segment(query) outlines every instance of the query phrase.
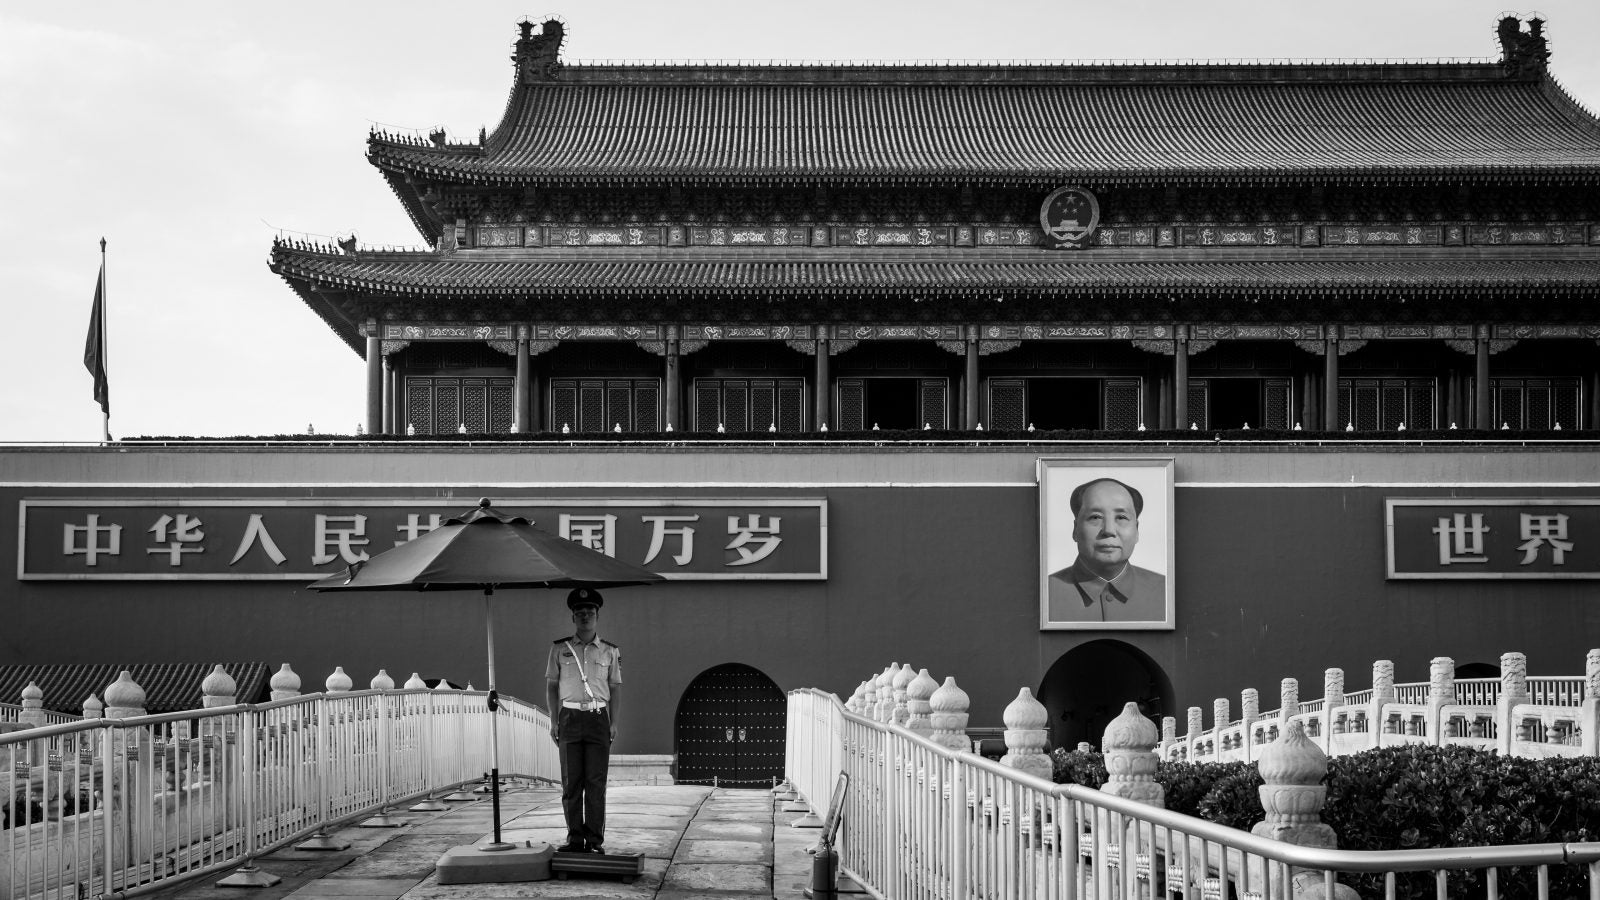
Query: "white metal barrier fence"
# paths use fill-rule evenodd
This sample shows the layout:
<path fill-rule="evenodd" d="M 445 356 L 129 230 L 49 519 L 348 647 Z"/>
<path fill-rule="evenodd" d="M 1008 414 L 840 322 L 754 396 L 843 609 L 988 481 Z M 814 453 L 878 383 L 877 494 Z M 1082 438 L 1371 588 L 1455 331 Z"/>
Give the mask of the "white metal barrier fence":
<path fill-rule="evenodd" d="M 275 702 L 118 719 L 90 719 L 0 735 L 0 864 L 0 899 L 72 900 L 153 889 L 168 879 L 231 867 L 338 821 L 482 778 L 490 769 L 489 715 L 484 691 L 406 690 L 311 694 Z M 500 696 L 501 776 L 559 781 L 559 765 L 546 714 L 538 708 Z"/>
<path fill-rule="evenodd" d="M 1298 889 L 1321 887 L 1329 899 L 1341 873 L 1382 873 L 1386 896 L 1395 897 L 1402 873 L 1427 873 L 1437 897 L 1461 896 L 1468 885 L 1475 896 L 1497 897 L 1508 867 L 1527 867 L 1534 874 L 1536 896 L 1547 899 L 1552 868 L 1574 866 L 1587 869 L 1587 897 L 1600 900 L 1600 843 L 1556 844 L 1367 852 L 1307 848 L 1265 838 L 1076 785 L 1056 785 L 972 754 L 950 751 L 908 730 L 851 714 L 836 696 L 810 688 L 789 693 L 787 763 L 789 781 L 819 816 L 841 771 L 850 777 L 838 845 L 840 868 L 878 898 L 1075 900 L 1081 898 L 1227 897 L 1230 886 L 1239 898 L 1291 898 Z"/>

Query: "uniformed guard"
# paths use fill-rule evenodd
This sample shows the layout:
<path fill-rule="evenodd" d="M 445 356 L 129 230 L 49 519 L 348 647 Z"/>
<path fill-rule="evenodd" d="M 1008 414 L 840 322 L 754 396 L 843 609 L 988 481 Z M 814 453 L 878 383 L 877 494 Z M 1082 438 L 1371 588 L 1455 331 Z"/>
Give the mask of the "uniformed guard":
<path fill-rule="evenodd" d="M 620 647 L 597 637 L 598 611 L 604 600 L 598 591 L 580 587 L 570 592 L 567 601 L 577 633 L 553 642 L 547 665 L 547 702 L 552 714 L 551 736 L 559 749 L 562 778 L 562 801 L 568 839 L 557 851 L 603 853 L 606 788 L 610 748 L 617 732 L 617 703 L 621 680 Z"/>

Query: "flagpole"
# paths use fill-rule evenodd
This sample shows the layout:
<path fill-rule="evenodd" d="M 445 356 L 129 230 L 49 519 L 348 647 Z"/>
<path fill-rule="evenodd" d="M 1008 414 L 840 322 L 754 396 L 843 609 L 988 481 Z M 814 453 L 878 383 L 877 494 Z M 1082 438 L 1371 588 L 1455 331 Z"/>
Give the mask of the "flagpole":
<path fill-rule="evenodd" d="M 108 290 L 106 286 L 106 240 L 103 236 L 100 240 L 100 246 L 102 254 L 101 276 L 102 298 L 99 325 L 102 337 L 101 342 L 102 366 L 108 380 L 109 367 L 108 362 L 108 350 L 109 344 L 107 328 L 108 320 Z M 109 406 L 103 407 L 103 438 L 106 443 L 112 442 L 109 427 Z"/>

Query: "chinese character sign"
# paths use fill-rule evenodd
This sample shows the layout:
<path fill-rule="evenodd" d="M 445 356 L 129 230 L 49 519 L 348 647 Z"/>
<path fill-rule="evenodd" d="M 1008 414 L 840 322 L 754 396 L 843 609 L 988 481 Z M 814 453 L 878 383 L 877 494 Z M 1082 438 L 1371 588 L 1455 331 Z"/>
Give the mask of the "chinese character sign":
<path fill-rule="evenodd" d="M 1500 498 L 1473 499 L 1386 499 L 1389 579 L 1600 579 L 1600 499 Z"/>
<path fill-rule="evenodd" d="M 21 580 L 312 580 L 369 558 L 433 530 L 468 506 L 471 500 L 226 498 L 184 499 L 33 499 L 21 501 L 23 550 L 19 574 Z M 607 555 L 644 566 L 671 579 L 699 580 L 826 579 L 826 499 L 718 498 L 714 500 L 605 498 L 566 501 L 513 500 L 497 503 L 497 508 L 530 518 L 536 526 Z"/>

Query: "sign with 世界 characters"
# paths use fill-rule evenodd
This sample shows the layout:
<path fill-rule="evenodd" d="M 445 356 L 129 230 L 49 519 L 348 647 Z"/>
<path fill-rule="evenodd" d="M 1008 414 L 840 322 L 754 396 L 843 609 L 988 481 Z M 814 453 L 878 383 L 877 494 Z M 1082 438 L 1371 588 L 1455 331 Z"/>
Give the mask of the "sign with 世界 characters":
<path fill-rule="evenodd" d="M 134 499 L 32 499 L 20 501 L 19 580 L 314 580 L 399 545 L 437 527 L 471 505 L 462 500 L 387 498 L 346 499 L 149 497 Z M 617 558 L 644 566 L 672 580 L 821 580 L 827 577 L 827 500 L 721 497 L 707 500 L 675 498 L 502 499 L 493 504 L 502 512 L 528 517 L 538 527 Z"/>
<path fill-rule="evenodd" d="M 1470 499 L 1385 499 L 1388 579 L 1600 579 L 1600 498 L 1555 499 L 1494 497 Z"/>

